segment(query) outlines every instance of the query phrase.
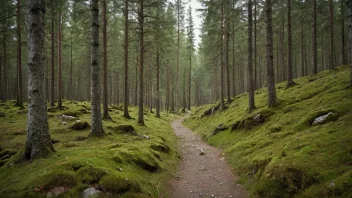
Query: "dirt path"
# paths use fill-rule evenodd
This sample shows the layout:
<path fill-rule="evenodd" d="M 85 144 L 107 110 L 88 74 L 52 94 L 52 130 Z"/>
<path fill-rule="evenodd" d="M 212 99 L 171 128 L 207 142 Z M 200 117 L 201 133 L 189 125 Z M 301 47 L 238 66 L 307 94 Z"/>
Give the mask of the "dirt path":
<path fill-rule="evenodd" d="M 199 197 L 231 197 L 236 198 L 249 197 L 248 194 L 241 185 L 236 183 L 238 177 L 233 174 L 230 167 L 227 163 L 222 154 L 221 150 L 213 147 L 204 142 L 200 137 L 187 128 L 182 125 L 183 118 L 174 121 L 171 125 L 172 125 L 174 131 L 180 140 L 180 146 L 179 150 L 181 154 L 181 162 L 177 173 L 173 179 L 169 183 L 169 197 L 174 198 Z M 206 153 L 200 156 L 201 149 Z"/>

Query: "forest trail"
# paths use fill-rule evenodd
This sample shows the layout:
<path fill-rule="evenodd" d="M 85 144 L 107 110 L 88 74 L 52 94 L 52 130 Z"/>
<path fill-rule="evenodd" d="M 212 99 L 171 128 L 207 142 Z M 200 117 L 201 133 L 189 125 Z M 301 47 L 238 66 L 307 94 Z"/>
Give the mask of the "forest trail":
<path fill-rule="evenodd" d="M 169 197 L 173 198 L 200 197 L 214 197 L 218 198 L 232 197 L 236 198 L 249 197 L 248 193 L 243 189 L 242 185 L 236 183 L 239 177 L 233 174 L 230 167 L 222 154 L 221 150 L 213 147 L 204 142 L 201 138 L 186 127 L 182 125 L 182 120 L 189 116 L 188 113 L 185 117 L 173 121 L 171 125 L 175 133 L 180 140 L 179 150 L 181 155 L 181 161 L 176 174 L 174 178 L 169 181 Z M 200 155 L 202 149 L 205 154 Z"/>

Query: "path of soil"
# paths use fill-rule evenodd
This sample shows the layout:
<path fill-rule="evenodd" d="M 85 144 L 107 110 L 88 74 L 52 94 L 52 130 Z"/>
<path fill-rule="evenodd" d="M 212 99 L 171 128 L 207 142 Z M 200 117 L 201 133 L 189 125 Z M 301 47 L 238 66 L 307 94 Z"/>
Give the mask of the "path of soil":
<path fill-rule="evenodd" d="M 231 197 L 236 198 L 249 197 L 248 194 L 241 185 L 236 183 L 239 177 L 233 174 L 230 167 L 222 154 L 221 150 L 213 147 L 204 142 L 200 137 L 187 128 L 182 125 L 183 118 L 175 121 L 171 124 L 175 133 L 180 138 L 180 146 L 179 150 L 181 154 L 181 163 L 175 176 L 169 183 L 169 197 L 174 198 L 199 197 L 212 197 L 221 198 L 219 197 L 227 198 Z M 202 149 L 204 150 L 205 154 L 200 155 Z"/>

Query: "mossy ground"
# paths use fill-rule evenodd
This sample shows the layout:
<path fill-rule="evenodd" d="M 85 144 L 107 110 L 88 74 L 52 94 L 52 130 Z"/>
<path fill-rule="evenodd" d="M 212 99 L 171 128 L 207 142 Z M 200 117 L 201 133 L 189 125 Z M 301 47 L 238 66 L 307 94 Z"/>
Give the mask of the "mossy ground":
<path fill-rule="evenodd" d="M 185 121 L 185 125 L 203 136 L 211 144 L 224 149 L 230 164 L 237 170 L 241 177 L 241 182 L 252 192 L 253 196 L 266 197 L 352 197 L 352 89 L 348 89 L 349 76 L 348 67 L 338 67 L 335 71 L 324 71 L 314 76 L 296 79 L 297 86 L 285 90 L 285 82 L 276 85 L 279 102 L 277 107 L 268 109 L 267 104 L 267 93 L 266 89 L 257 90 L 255 96 L 257 109 L 253 113 L 248 113 L 248 97 L 246 93 L 235 98 L 225 111 L 219 112 L 209 116 L 201 116 L 204 112 L 217 104 L 204 105 L 195 109 L 193 114 Z M 231 131 L 231 125 L 237 122 L 256 115 L 262 111 L 271 113 L 264 123 L 247 128 Z M 338 113 L 338 118 L 322 125 L 311 125 L 313 118 L 329 112 Z M 215 135 L 211 135 L 213 130 L 222 123 L 230 127 L 230 128 Z"/>
<path fill-rule="evenodd" d="M 172 172 L 176 169 L 178 153 L 175 151 L 177 140 L 169 123 L 175 117 L 163 112 L 160 119 L 156 118 L 155 114 L 145 113 L 145 126 L 138 126 L 136 121 L 137 115 L 137 107 L 130 107 L 130 114 L 134 119 L 126 119 L 122 117 L 123 112 L 121 107 L 110 107 L 110 115 L 114 121 L 103 121 L 106 137 L 100 139 L 96 138 L 76 138 L 80 137 L 87 137 L 90 132 L 89 128 L 82 130 L 72 130 L 73 121 L 64 126 L 57 116 L 62 114 L 76 116 L 83 122 L 91 123 L 90 104 L 86 102 L 65 101 L 63 105 L 68 108 L 64 110 L 50 109 L 48 115 L 51 137 L 58 142 L 54 144 L 56 152 L 46 158 L 18 164 L 13 162 L 17 156 L 2 161 L 5 165 L 0 168 L 0 197 L 46 197 L 46 193 L 55 187 L 62 186 L 69 190 L 59 197 L 80 197 L 83 190 L 89 187 L 94 186 L 104 191 L 104 196 L 142 197 L 147 196 L 158 197 L 165 194 L 167 180 Z M 14 107 L 12 101 L 0 104 L 0 111 L 5 117 L 0 117 L 0 142 L 1 152 L 8 152 L 19 151 L 24 148 L 27 117 L 26 111 L 21 111 Z M 124 134 L 111 130 L 121 124 L 133 126 L 138 135 Z M 147 135 L 150 139 L 142 136 Z M 163 148 L 158 150 L 154 148 Z"/>

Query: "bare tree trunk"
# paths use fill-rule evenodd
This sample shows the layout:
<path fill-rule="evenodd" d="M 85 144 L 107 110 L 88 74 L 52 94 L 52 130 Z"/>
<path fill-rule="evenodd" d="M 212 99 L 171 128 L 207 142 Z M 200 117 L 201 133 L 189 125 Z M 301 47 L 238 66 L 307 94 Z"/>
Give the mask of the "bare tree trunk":
<path fill-rule="evenodd" d="M 342 52 L 342 65 L 347 65 L 346 47 L 345 44 L 345 27 L 344 16 L 345 18 L 344 13 L 344 1 L 342 0 L 340 0 L 340 2 L 341 8 L 340 6 L 341 12 L 341 36 Z"/>
<path fill-rule="evenodd" d="M 276 105 L 276 97 L 275 80 L 275 76 L 273 66 L 273 42 L 272 21 L 272 5 L 271 0 L 265 0 L 266 23 L 266 34 L 267 45 L 266 43 L 267 53 L 266 57 L 267 61 L 267 77 L 268 97 L 268 107 L 272 107 Z"/>
<path fill-rule="evenodd" d="M 0 100 L 4 101 L 2 100 L 4 100 L 3 95 L 3 89 L 2 74 L 2 63 L 1 65 L 2 61 L 2 58 L 0 53 Z"/>
<path fill-rule="evenodd" d="M 304 73 L 304 67 L 305 69 L 304 64 L 304 35 L 303 28 L 304 20 L 302 12 L 303 14 L 303 7 L 302 5 L 301 20 L 301 46 L 300 53 L 301 51 L 300 57 L 300 61 L 301 65 L 300 72 L 302 78 L 305 74 Z"/>
<path fill-rule="evenodd" d="M 233 79 L 232 84 L 233 84 L 232 87 L 233 94 L 232 94 L 234 98 L 236 95 L 236 86 L 235 69 L 236 69 L 235 64 L 235 20 L 233 17 L 232 22 L 232 49 L 233 47 L 232 52 L 232 81 Z M 232 5 L 232 9 L 234 10 L 235 6 L 235 0 Z"/>
<path fill-rule="evenodd" d="M 20 21 L 21 14 L 20 10 L 21 6 L 20 4 L 20 0 L 17 0 L 17 32 L 18 38 L 17 36 L 18 41 L 17 62 L 17 97 L 16 106 L 19 106 L 21 109 L 24 108 L 23 103 L 23 95 L 22 80 L 22 59 L 21 61 L 22 56 L 22 52 L 21 47 L 22 43 L 21 38 L 21 19 Z"/>
<path fill-rule="evenodd" d="M 47 118 L 47 110 L 44 95 L 44 53 L 44 44 L 45 30 L 44 26 L 45 4 L 44 0 L 29 0 L 28 5 L 29 17 L 28 22 L 29 26 L 28 39 L 29 37 L 28 46 L 28 118 L 27 133 L 24 154 L 24 159 L 28 160 L 32 160 L 36 158 L 44 157 L 55 151 L 51 141 Z"/>
<path fill-rule="evenodd" d="M 229 30 L 230 26 L 229 19 L 229 14 L 228 9 L 229 11 L 228 5 L 229 7 L 228 1 L 225 2 L 227 2 L 226 7 L 226 11 L 225 28 L 225 59 L 226 73 L 226 77 L 227 83 L 226 81 L 227 89 L 227 103 L 231 103 L 231 94 L 230 87 L 231 89 L 230 78 L 230 73 L 229 56 Z"/>
<path fill-rule="evenodd" d="M 101 95 L 100 84 L 100 77 L 99 54 L 99 15 L 98 0 L 92 0 L 92 6 L 91 10 L 92 18 L 92 29 L 91 33 L 92 37 L 91 48 L 91 104 L 92 120 L 92 124 L 91 131 L 89 136 L 93 136 L 100 137 L 105 135 L 103 130 L 101 114 L 100 99 Z"/>
<path fill-rule="evenodd" d="M 253 27 L 252 20 L 252 0 L 248 0 L 248 57 L 247 76 L 247 89 L 249 96 L 249 112 L 251 112 L 256 108 L 255 105 L 254 91 L 253 78 L 253 44 L 252 25 Z"/>
<path fill-rule="evenodd" d="M 287 4 L 288 22 L 288 56 L 287 73 L 287 83 L 286 88 L 290 87 L 296 84 L 295 83 L 293 80 L 293 76 L 292 61 L 292 39 L 291 22 L 291 0 L 287 0 Z"/>
<path fill-rule="evenodd" d="M 135 75 L 135 106 L 137 106 L 138 102 L 138 67 L 139 61 L 138 52 L 138 48 L 136 54 L 137 54 L 136 58 L 136 62 Z"/>
<path fill-rule="evenodd" d="M 61 35 L 61 31 L 62 26 L 61 17 L 61 2 L 60 4 L 58 18 L 58 106 L 56 107 L 61 108 L 62 108 L 62 58 L 61 54 L 62 56 Z"/>
<path fill-rule="evenodd" d="M 348 33 L 349 38 L 348 43 L 349 52 L 349 56 L 350 60 L 349 58 L 350 72 L 350 88 L 352 88 L 352 1 L 350 0 L 348 2 Z"/>
<path fill-rule="evenodd" d="M 3 101 L 6 101 L 8 96 L 8 90 L 7 73 L 7 59 L 6 38 L 6 32 L 4 32 L 3 35 L 3 50 L 4 56 L 3 54 L 4 73 L 3 71 L 4 75 L 4 92 Z"/>
<path fill-rule="evenodd" d="M 316 0 L 313 0 L 313 27 L 312 50 L 312 67 L 313 65 L 312 75 L 317 74 L 317 35 L 316 18 Z"/>
<path fill-rule="evenodd" d="M 258 70 L 257 65 L 257 0 L 254 0 L 254 89 L 256 90 L 258 86 L 257 83 L 258 85 L 257 78 L 257 68 Z"/>
<path fill-rule="evenodd" d="M 178 111 L 179 103 L 179 67 L 180 45 L 180 16 L 181 2 L 182 4 L 181 0 L 177 0 L 177 57 L 176 74 L 176 88 L 175 95 L 176 101 L 175 105 L 176 107 L 176 111 Z"/>
<path fill-rule="evenodd" d="M 102 1 L 103 7 L 102 13 L 103 17 L 103 119 L 108 120 L 112 119 L 111 118 L 109 114 L 108 103 L 108 91 L 107 72 L 108 74 L 107 67 L 107 28 L 106 9 L 106 0 L 104 0 Z"/>
<path fill-rule="evenodd" d="M 71 90 L 73 90 L 73 81 L 72 77 L 73 73 L 73 54 L 72 43 L 72 39 L 71 37 L 70 53 L 70 73 L 69 86 L 69 90 L 67 91 L 68 93 L 68 99 L 72 100 L 74 99 L 73 97 L 73 93 L 71 93 Z"/>
<path fill-rule="evenodd" d="M 221 87 L 220 92 L 221 110 L 225 110 L 224 95 L 224 66 L 223 59 L 224 59 L 223 55 L 224 43 L 223 39 L 224 31 L 224 7 L 223 2 L 222 0 L 221 9 L 221 25 L 220 29 L 221 33 L 220 35 L 221 35 L 220 39 L 221 45 L 220 62 L 221 72 Z"/>
<path fill-rule="evenodd" d="M 54 0 L 51 0 L 51 97 L 50 106 L 55 106 L 55 60 L 55 56 L 54 52 L 55 48 L 54 37 L 55 37 L 54 28 Z"/>
<path fill-rule="evenodd" d="M 139 32 L 140 40 L 139 38 L 140 46 L 140 58 L 139 77 L 139 89 L 140 87 L 139 94 L 139 99 L 138 118 L 138 124 L 141 125 L 145 125 L 144 122 L 143 95 L 144 84 L 143 83 L 143 76 L 144 56 L 144 0 L 140 0 L 139 15 Z"/>
<path fill-rule="evenodd" d="M 125 24 L 124 51 L 124 92 L 124 117 L 129 119 L 132 117 L 129 115 L 128 108 L 129 101 L 128 84 L 128 55 L 129 43 L 128 38 L 129 40 L 128 27 L 129 24 L 128 19 L 128 0 L 125 0 L 125 8 L 124 12 L 125 18 Z"/>
<path fill-rule="evenodd" d="M 334 32 L 333 15 L 333 4 L 332 0 L 329 0 L 329 5 L 330 21 L 330 69 L 335 69 L 335 63 L 334 46 Z"/>

